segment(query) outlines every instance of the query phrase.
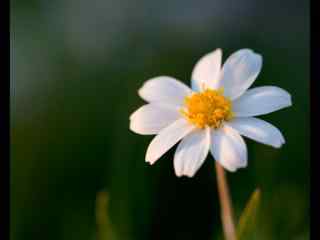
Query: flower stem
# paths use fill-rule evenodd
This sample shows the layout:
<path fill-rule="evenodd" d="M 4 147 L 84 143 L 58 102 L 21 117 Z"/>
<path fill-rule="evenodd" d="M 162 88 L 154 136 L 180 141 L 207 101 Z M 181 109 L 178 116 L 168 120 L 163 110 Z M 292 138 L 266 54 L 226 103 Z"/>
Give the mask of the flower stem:
<path fill-rule="evenodd" d="M 221 211 L 221 217 L 225 239 L 228 240 L 236 240 L 236 232 L 234 223 L 233 216 L 232 204 L 228 186 L 224 170 L 222 166 L 216 161 L 216 167 L 217 183 L 219 195 Z"/>

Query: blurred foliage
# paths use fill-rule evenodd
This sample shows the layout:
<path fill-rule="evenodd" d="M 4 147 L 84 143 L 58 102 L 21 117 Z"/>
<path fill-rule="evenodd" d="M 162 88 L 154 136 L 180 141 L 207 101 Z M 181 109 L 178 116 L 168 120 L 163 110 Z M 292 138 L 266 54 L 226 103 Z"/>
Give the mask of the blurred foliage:
<path fill-rule="evenodd" d="M 110 221 L 110 218 L 108 213 L 108 209 L 109 197 L 108 193 L 104 191 L 101 191 L 97 193 L 96 206 L 96 235 L 95 239 L 98 240 L 106 240 L 117 239 L 113 229 L 113 227 Z"/>
<path fill-rule="evenodd" d="M 223 49 L 223 60 L 238 49 L 248 47 L 262 54 L 264 61 L 263 69 L 253 86 L 275 85 L 285 89 L 292 94 L 293 107 L 261 117 L 281 129 L 287 143 L 279 150 L 248 140 L 249 167 L 228 176 L 235 212 L 238 219 L 254 187 L 258 185 L 263 193 L 254 234 L 259 240 L 280 239 L 304 240 L 309 238 L 309 174 L 310 166 L 309 137 L 309 1 L 258 1 L 248 0 L 235 2 L 221 1 L 170 1 L 60 0 L 49 1 L 41 0 L 12 0 L 11 6 L 11 171 L 10 222 L 11 240 L 34 240 L 95 239 L 97 230 L 96 215 L 96 194 L 102 190 L 108 192 L 107 214 L 112 231 L 110 239 L 122 240 L 145 239 L 217 239 L 221 234 L 221 227 L 213 158 L 210 156 L 193 179 L 177 178 L 174 174 L 172 159 L 174 148 L 152 167 L 144 162 L 145 149 L 153 136 L 138 136 L 129 131 L 129 115 L 144 102 L 137 96 L 137 90 L 145 80 L 158 75 L 168 75 L 178 78 L 188 84 L 193 66 L 202 55 L 219 47 Z"/>
<path fill-rule="evenodd" d="M 258 208 L 260 204 L 261 198 L 261 193 L 260 189 L 256 189 L 252 194 L 243 211 L 238 222 L 237 227 L 237 238 L 240 240 L 245 239 L 249 239 L 253 234 L 255 229 L 258 224 L 256 218 L 256 217 L 258 213 Z"/>

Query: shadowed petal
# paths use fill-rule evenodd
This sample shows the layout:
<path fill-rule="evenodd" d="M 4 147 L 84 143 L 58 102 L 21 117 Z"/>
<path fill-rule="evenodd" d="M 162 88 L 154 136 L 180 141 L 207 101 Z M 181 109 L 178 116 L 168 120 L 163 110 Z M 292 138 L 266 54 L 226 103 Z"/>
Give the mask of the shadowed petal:
<path fill-rule="evenodd" d="M 262 87 L 258 87 L 251 89 L 247 91 L 240 97 L 233 102 L 233 111 L 237 117 L 243 117 L 256 116 L 265 114 L 273 112 L 292 105 L 291 98 L 290 94 L 284 90 L 278 87 L 272 86 L 266 86 Z"/>
<path fill-rule="evenodd" d="M 178 146 L 174 158 L 174 166 L 175 172 L 178 177 L 183 176 L 193 177 L 205 160 L 209 150 L 210 140 L 210 128 L 206 128 L 202 130 L 196 130 L 192 132 L 183 139 Z"/>
<path fill-rule="evenodd" d="M 133 113 L 130 117 L 130 130 L 136 133 L 144 135 L 150 135 L 160 133 L 158 132 L 172 123 L 176 120 L 181 117 L 178 108 L 154 103 L 150 103 L 152 104 L 147 104 L 141 107 Z"/>
<path fill-rule="evenodd" d="M 152 164 L 156 161 L 180 140 L 194 129 L 195 127 L 187 122 L 184 118 L 180 118 L 182 119 L 177 120 L 173 123 L 167 127 L 161 130 L 157 136 L 152 140 L 148 147 L 146 155 L 146 162 L 148 162 Z"/>
<path fill-rule="evenodd" d="M 156 102 L 165 103 L 178 106 L 182 106 L 185 96 L 186 96 L 192 93 L 191 89 L 183 83 L 171 77 L 165 76 L 160 76 L 151 79 L 145 82 L 143 86 L 139 89 L 138 93 L 145 101 L 150 102 Z"/>
<path fill-rule="evenodd" d="M 262 59 L 261 55 L 255 53 L 249 49 L 242 49 L 232 54 L 226 61 L 223 66 L 221 79 L 219 83 L 219 87 L 223 87 L 225 96 L 230 97 L 232 100 L 235 99 L 241 95 L 249 88 L 256 78 L 260 72 L 262 67 Z"/>
<path fill-rule="evenodd" d="M 192 73 L 191 82 L 193 91 L 199 91 L 202 89 L 202 85 L 203 85 L 210 88 L 215 89 L 217 88 L 220 74 L 221 70 L 221 65 L 222 53 L 221 49 L 216 49 L 216 50 L 205 55 L 196 63 Z"/>
<path fill-rule="evenodd" d="M 281 132 L 276 127 L 269 123 L 260 119 L 259 119 L 251 117 L 247 118 L 236 118 L 233 120 L 225 124 L 236 130 L 242 135 L 246 137 L 250 138 L 258 142 L 272 146 L 276 148 L 282 147 L 280 146 L 285 143 L 284 137 L 283 136 Z"/>
<path fill-rule="evenodd" d="M 211 130 L 211 137 L 210 150 L 215 160 L 219 162 L 222 166 L 228 170 L 233 172 L 237 170 L 238 168 L 242 168 L 247 166 L 247 148 L 245 143 L 243 139 L 238 132 L 231 128 L 227 126 L 223 126 L 223 127 L 217 130 Z"/>

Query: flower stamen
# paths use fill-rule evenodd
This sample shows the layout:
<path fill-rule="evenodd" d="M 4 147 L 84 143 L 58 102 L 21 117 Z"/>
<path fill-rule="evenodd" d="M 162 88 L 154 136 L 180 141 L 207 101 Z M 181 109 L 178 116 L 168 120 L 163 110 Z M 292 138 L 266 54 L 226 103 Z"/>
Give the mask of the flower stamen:
<path fill-rule="evenodd" d="M 181 112 L 186 119 L 191 123 L 195 125 L 199 128 L 203 128 L 207 126 L 215 128 L 219 128 L 223 122 L 232 119 L 233 115 L 232 108 L 232 102 L 227 98 L 223 96 L 223 89 L 214 90 L 210 89 L 206 89 L 202 92 L 198 93 L 193 93 L 192 95 L 185 97 L 185 107 L 181 109 Z"/>

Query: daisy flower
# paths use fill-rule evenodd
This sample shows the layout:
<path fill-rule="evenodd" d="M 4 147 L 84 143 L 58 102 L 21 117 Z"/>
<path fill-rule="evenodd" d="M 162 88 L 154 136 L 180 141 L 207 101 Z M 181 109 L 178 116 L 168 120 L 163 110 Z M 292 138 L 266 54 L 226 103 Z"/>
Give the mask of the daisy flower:
<path fill-rule="evenodd" d="M 285 143 L 284 137 L 276 127 L 267 122 L 255 117 L 276 111 L 283 108 L 291 106 L 291 97 L 289 93 L 279 87 L 271 86 L 265 86 L 248 89 L 256 79 L 262 68 L 262 56 L 249 49 L 241 49 L 232 54 L 221 67 L 222 52 L 220 48 L 203 56 L 196 64 L 192 72 L 191 81 L 191 88 L 172 77 L 166 76 L 159 76 L 146 81 L 138 92 L 141 98 L 148 102 L 130 116 L 130 128 L 133 132 L 144 135 L 156 135 L 148 147 L 145 158 L 146 162 L 153 164 L 172 147 L 181 140 L 174 154 L 174 169 L 177 176 L 184 176 L 193 177 L 205 160 L 210 151 L 216 161 L 226 169 L 232 172 L 247 166 L 247 148 L 242 136 L 252 139 L 258 142 L 278 148 Z"/>

